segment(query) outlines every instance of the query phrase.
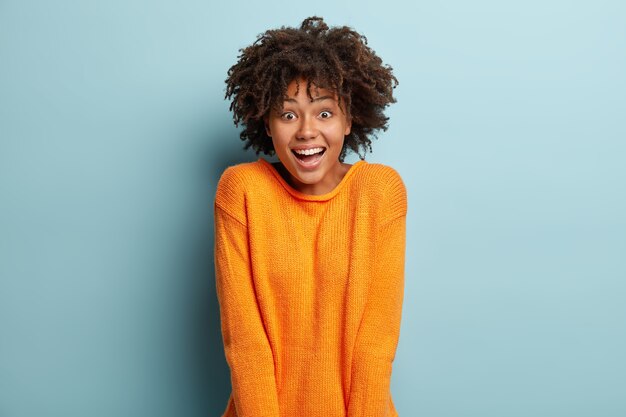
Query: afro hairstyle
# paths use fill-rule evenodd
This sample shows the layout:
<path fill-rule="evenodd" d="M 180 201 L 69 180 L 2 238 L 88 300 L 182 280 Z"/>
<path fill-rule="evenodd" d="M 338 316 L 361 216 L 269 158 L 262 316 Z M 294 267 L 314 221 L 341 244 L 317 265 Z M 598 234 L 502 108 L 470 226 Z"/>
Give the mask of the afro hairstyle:
<path fill-rule="evenodd" d="M 335 93 L 352 122 L 351 133 L 344 138 L 344 144 L 339 158 L 342 163 L 349 149 L 357 153 L 364 160 L 366 151 L 372 152 L 371 141 L 379 130 L 387 130 L 388 119 L 383 110 L 391 103 L 396 103 L 392 90 L 399 84 L 390 67 L 384 63 L 367 44 L 367 38 L 346 26 L 329 28 L 321 17 L 314 16 L 305 19 L 299 28 L 285 27 L 269 30 L 259 35 L 253 44 L 240 50 L 238 61 L 228 71 L 225 99 L 232 99 L 230 106 L 235 126 L 244 126 L 239 138 L 245 142 L 244 149 L 253 148 L 257 155 L 262 152 L 270 156 L 275 154 L 274 146 L 265 129 L 265 118 L 272 110 L 281 111 L 289 83 L 298 78 L 307 79 L 307 94 L 311 98 L 311 85 L 325 88 Z"/>

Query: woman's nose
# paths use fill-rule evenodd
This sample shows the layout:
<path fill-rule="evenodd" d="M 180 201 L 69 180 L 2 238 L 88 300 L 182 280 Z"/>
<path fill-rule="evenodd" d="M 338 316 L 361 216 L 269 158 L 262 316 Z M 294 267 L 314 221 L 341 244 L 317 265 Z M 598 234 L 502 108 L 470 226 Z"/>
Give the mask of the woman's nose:
<path fill-rule="evenodd" d="M 318 131 L 316 125 L 315 119 L 311 117 L 306 116 L 301 118 L 300 124 L 297 133 L 297 139 L 310 139 L 314 138 L 318 135 Z"/>

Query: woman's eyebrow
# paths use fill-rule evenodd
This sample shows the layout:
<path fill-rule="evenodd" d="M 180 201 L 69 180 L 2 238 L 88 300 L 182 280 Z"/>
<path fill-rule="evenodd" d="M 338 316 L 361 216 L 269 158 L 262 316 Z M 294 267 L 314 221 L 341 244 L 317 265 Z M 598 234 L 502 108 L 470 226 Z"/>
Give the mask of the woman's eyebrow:
<path fill-rule="evenodd" d="M 319 96 L 321 97 L 316 97 L 310 100 L 312 102 L 322 101 L 327 99 L 334 100 L 334 97 L 332 96 Z M 283 101 L 287 102 L 290 102 L 297 103 L 297 100 L 293 98 L 288 98 Z"/>
<path fill-rule="evenodd" d="M 311 100 L 311 102 L 321 101 L 329 99 L 332 100 L 334 100 L 334 97 L 330 96 L 319 96 L 321 97 L 317 97 Z"/>

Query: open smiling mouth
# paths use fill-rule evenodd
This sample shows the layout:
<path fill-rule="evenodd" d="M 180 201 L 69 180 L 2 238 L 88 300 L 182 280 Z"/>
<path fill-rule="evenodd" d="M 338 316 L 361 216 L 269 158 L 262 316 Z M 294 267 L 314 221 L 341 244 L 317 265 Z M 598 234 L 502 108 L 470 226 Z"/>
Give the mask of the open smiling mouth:
<path fill-rule="evenodd" d="M 323 148 L 319 147 L 321 148 L 316 148 L 304 151 L 298 151 L 292 150 L 292 152 L 296 157 L 299 160 L 306 165 L 314 164 L 321 159 L 325 152 L 327 148 Z"/>

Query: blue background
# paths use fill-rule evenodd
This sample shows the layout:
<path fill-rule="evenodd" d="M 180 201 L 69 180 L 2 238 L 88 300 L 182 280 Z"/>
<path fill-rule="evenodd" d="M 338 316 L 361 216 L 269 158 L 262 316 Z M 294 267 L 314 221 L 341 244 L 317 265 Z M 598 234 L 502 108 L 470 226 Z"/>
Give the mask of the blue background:
<path fill-rule="evenodd" d="M 126 0 L 97 1 L 1 1 L 0 8 L 0 417 L 220 416 L 231 388 L 223 351 L 213 269 L 212 205 L 217 179 L 227 165 L 257 159 L 253 152 L 244 152 L 223 97 L 226 71 L 237 59 L 238 49 L 252 43 L 260 32 L 283 25 L 296 26 L 307 16 L 319 14 L 331 25 L 350 25 L 367 36 L 371 47 L 396 70 L 398 103 L 389 108 L 390 128 L 378 138 L 366 160 L 394 166 L 406 181 L 409 199 L 405 302 L 400 342 L 394 366 L 392 393 L 401 417 L 625 416 L 626 408 L 626 5 L 620 1 L 457 1 L 423 2 L 381 1 L 297 3 L 273 0 L 260 3 Z"/>

